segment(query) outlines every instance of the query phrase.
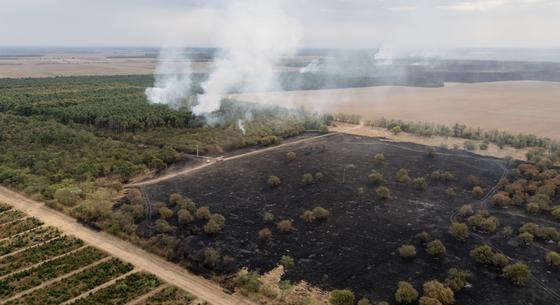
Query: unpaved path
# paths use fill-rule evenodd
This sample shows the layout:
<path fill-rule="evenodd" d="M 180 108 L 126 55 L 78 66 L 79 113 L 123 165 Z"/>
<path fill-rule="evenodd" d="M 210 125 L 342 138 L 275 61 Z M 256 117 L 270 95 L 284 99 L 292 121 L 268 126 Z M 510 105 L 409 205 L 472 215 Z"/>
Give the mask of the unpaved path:
<path fill-rule="evenodd" d="M 92 245 L 122 260 L 130 263 L 138 268 L 154 274 L 163 280 L 180 288 L 214 305 L 255 305 L 257 304 L 239 296 L 226 294 L 218 284 L 192 274 L 182 267 L 167 261 L 159 256 L 148 252 L 128 242 L 104 232 L 96 232 L 76 222 L 76 220 L 67 215 L 49 208 L 39 202 L 32 200 L 4 187 L 0 187 L 0 202 L 4 202 L 42 221 L 46 224 L 59 228 L 63 232 L 78 237 L 88 244 Z"/>
<path fill-rule="evenodd" d="M 303 143 L 321 138 L 326 137 L 332 136 L 339 133 L 345 133 L 362 127 L 361 123 L 360 125 L 356 125 L 321 135 L 306 138 L 299 140 L 278 145 L 232 156 L 224 158 L 221 162 L 229 161 L 254 155 L 278 149 L 283 147 L 290 146 Z M 190 168 L 173 173 L 168 174 L 163 176 L 141 182 L 133 183 L 127 185 L 124 187 L 138 187 L 156 184 L 160 182 L 174 178 L 178 176 L 186 175 L 191 173 L 213 165 L 217 163 L 216 161 L 208 163 L 205 163 L 197 167 Z"/>

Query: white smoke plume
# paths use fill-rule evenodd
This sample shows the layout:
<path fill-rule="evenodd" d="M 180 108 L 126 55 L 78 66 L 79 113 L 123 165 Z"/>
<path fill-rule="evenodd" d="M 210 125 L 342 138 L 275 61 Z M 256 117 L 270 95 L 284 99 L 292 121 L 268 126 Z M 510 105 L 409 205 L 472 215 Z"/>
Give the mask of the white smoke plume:
<path fill-rule="evenodd" d="M 238 127 L 242 132 L 244 136 L 246 133 L 245 125 L 243 119 L 242 121 L 241 119 L 237 121 L 237 125 Z"/>
<path fill-rule="evenodd" d="M 198 97 L 198 104 L 193 108 L 193 112 L 198 115 L 211 112 L 219 109 L 223 97 L 231 90 L 235 88 L 244 91 L 262 91 L 274 87 L 277 83 L 276 72 L 278 64 L 283 57 L 294 55 L 299 45 L 301 34 L 301 29 L 298 23 L 284 12 L 277 1 L 249 0 L 231 1 L 226 12 L 226 26 L 222 29 L 220 37 L 223 50 L 214 63 L 213 70 L 207 81 L 201 84 L 205 93 Z"/>
<path fill-rule="evenodd" d="M 156 68 L 154 87 L 148 88 L 144 91 L 150 103 L 165 104 L 176 109 L 182 106 L 190 107 L 189 100 L 191 93 L 191 63 L 185 56 L 184 48 L 163 48 L 160 52 L 158 58 L 159 63 Z"/>
<path fill-rule="evenodd" d="M 309 64 L 304 67 L 302 67 L 299 71 L 300 74 L 309 73 L 315 74 L 319 72 L 321 64 L 319 59 L 313 59 Z"/>

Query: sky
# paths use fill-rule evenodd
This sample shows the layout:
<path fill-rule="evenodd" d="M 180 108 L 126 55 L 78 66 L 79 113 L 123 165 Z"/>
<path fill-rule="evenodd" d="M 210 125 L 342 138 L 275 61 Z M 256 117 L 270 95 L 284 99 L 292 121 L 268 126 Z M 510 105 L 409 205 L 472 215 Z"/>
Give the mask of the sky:
<path fill-rule="evenodd" d="M 302 47 L 340 47 L 363 48 L 375 47 L 396 48 L 444 48 L 467 47 L 528 48 L 560 48 L 560 0 L 326 0 L 277 0 L 283 11 L 299 25 Z M 0 46 L 151 46 L 178 45 L 192 47 L 220 47 L 221 40 L 216 38 L 228 26 L 224 15 L 228 0 L 0 0 Z"/>

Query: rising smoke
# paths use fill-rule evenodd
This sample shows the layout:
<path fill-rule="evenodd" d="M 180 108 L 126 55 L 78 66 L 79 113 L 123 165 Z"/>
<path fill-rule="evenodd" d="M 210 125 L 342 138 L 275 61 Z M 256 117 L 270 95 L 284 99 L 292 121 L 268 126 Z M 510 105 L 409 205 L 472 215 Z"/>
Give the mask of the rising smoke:
<path fill-rule="evenodd" d="M 242 1 L 233 1 L 228 6 L 225 13 L 226 25 L 220 32 L 219 42 L 222 48 L 214 60 L 210 75 L 201 85 L 204 92 L 196 97 L 196 101 L 189 109 L 198 115 L 208 114 L 219 109 L 223 97 L 233 90 L 244 91 L 262 91 L 272 88 L 278 88 L 277 67 L 282 59 L 294 55 L 299 45 L 301 36 L 301 29 L 298 23 L 284 12 L 277 1 L 244 0 Z M 169 74 L 156 78 L 155 88 L 146 89 L 146 95 L 151 102 L 167 104 L 173 107 L 179 102 L 187 98 L 191 91 L 185 90 L 191 86 L 190 70 L 185 70 L 183 75 Z M 162 52 L 158 71 L 166 71 L 169 66 L 170 58 L 168 52 Z"/>

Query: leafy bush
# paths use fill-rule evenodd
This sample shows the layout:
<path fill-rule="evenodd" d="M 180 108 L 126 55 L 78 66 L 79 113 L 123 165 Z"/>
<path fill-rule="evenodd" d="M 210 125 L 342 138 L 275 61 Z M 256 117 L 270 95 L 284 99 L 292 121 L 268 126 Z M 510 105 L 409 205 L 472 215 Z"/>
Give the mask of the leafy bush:
<path fill-rule="evenodd" d="M 184 199 L 182 195 L 178 193 L 172 193 L 169 198 L 169 202 L 173 205 L 175 205 Z"/>
<path fill-rule="evenodd" d="M 331 305 L 354 305 L 354 300 L 355 298 L 353 292 L 349 290 L 333 290 L 330 294 L 329 301 Z"/>
<path fill-rule="evenodd" d="M 272 234 L 271 230 L 267 228 L 264 228 L 258 231 L 258 238 L 262 240 L 266 240 L 271 238 Z"/>
<path fill-rule="evenodd" d="M 493 263 L 498 267 L 502 268 L 509 264 L 509 259 L 504 254 L 500 253 L 495 253 L 493 259 Z"/>
<path fill-rule="evenodd" d="M 511 200 L 507 192 L 501 192 L 496 194 L 492 197 L 492 204 L 497 207 L 502 207 L 511 204 Z"/>
<path fill-rule="evenodd" d="M 368 176 L 369 181 L 375 184 L 379 184 L 383 182 L 383 175 L 379 172 L 375 170 L 373 170 Z"/>
<path fill-rule="evenodd" d="M 532 243 L 534 239 L 534 235 L 528 232 L 522 232 L 524 233 L 520 233 L 518 236 L 519 239 L 523 244 L 528 245 Z"/>
<path fill-rule="evenodd" d="M 488 214 L 484 212 L 478 211 L 476 214 L 467 218 L 467 224 L 472 228 L 482 232 L 490 233 L 495 232 L 499 224 L 499 220 L 495 217 Z"/>
<path fill-rule="evenodd" d="M 453 222 L 450 226 L 449 229 L 449 233 L 458 240 L 462 240 L 466 239 L 469 235 L 469 233 L 468 228 L 466 224 L 462 223 Z"/>
<path fill-rule="evenodd" d="M 328 211 L 327 209 L 320 207 L 315 207 L 312 211 L 312 216 L 317 220 L 323 220 L 327 219 L 330 215 L 329 209 Z"/>
<path fill-rule="evenodd" d="M 471 204 L 464 204 L 466 205 L 462 205 L 459 211 L 459 214 L 464 217 L 473 215 L 474 213 L 474 212 L 473 208 Z"/>
<path fill-rule="evenodd" d="M 454 294 L 452 289 L 443 285 L 440 281 L 433 280 L 426 282 L 423 286 L 424 296 L 426 296 L 438 300 L 442 304 L 446 305 L 453 304 L 455 300 L 454 298 Z"/>
<path fill-rule="evenodd" d="M 427 253 L 435 258 L 441 258 L 443 257 L 447 254 L 446 249 L 442 242 L 439 240 L 433 240 L 426 245 L 426 251 Z"/>
<path fill-rule="evenodd" d="M 446 285 L 456 292 L 461 291 L 466 285 L 472 274 L 466 271 L 455 268 L 452 268 L 448 270 L 448 276 L 446 280 Z"/>
<path fill-rule="evenodd" d="M 437 181 L 447 182 L 451 181 L 455 179 L 454 174 L 448 171 L 441 170 L 437 170 L 432 172 L 431 177 L 432 180 Z"/>
<path fill-rule="evenodd" d="M 477 263 L 484 264 L 489 264 L 493 263 L 494 259 L 494 253 L 491 247 L 487 245 L 481 245 L 474 248 L 474 249 L 470 251 L 470 255 Z"/>
<path fill-rule="evenodd" d="M 289 233 L 294 230 L 294 228 L 291 220 L 282 220 L 277 223 L 277 228 L 283 233 Z"/>
<path fill-rule="evenodd" d="M 275 176 L 269 176 L 268 180 L 268 184 L 272 187 L 275 187 L 280 185 L 281 183 L 281 181 L 279 177 Z"/>
<path fill-rule="evenodd" d="M 385 157 L 383 153 L 377 153 L 374 157 L 374 161 L 378 163 L 381 163 L 385 161 Z"/>
<path fill-rule="evenodd" d="M 196 210 L 195 214 L 198 219 L 207 220 L 209 220 L 211 216 L 211 213 L 209 207 L 201 207 Z"/>
<path fill-rule="evenodd" d="M 412 258 L 416 256 L 416 248 L 412 245 L 402 245 L 402 246 L 398 248 L 399 253 L 402 258 Z"/>
<path fill-rule="evenodd" d="M 281 265 L 288 269 L 295 267 L 295 263 L 294 259 L 291 256 L 283 255 L 279 263 Z"/>
<path fill-rule="evenodd" d="M 423 177 L 418 177 L 413 180 L 413 186 L 417 189 L 421 190 L 425 190 L 427 187 L 427 183 L 425 178 Z"/>
<path fill-rule="evenodd" d="M 372 304 L 367 298 L 364 298 L 360 299 L 357 303 L 357 305 L 372 305 Z"/>
<path fill-rule="evenodd" d="M 418 297 L 418 292 L 410 283 L 403 281 L 398 282 L 398 287 L 395 293 L 395 299 L 397 303 L 402 304 L 409 304 L 415 301 Z"/>
<path fill-rule="evenodd" d="M 533 214 L 537 214 L 540 210 L 539 204 L 534 202 L 531 202 L 527 204 L 526 208 L 528 213 Z"/>
<path fill-rule="evenodd" d="M 400 133 L 401 131 L 402 133 L 402 131 L 401 127 L 397 125 L 398 126 L 394 126 L 391 130 L 392 133 L 396 135 Z"/>
<path fill-rule="evenodd" d="M 190 212 L 186 209 L 181 209 L 177 211 L 177 216 L 179 224 L 187 224 L 193 221 L 194 219 L 194 218 Z"/>
<path fill-rule="evenodd" d="M 530 268 L 526 264 L 522 263 L 516 263 L 507 266 L 502 269 L 504 277 L 508 279 L 513 283 L 517 285 L 525 285 L 526 281 L 530 278 L 531 274 Z"/>
<path fill-rule="evenodd" d="M 383 200 L 390 199 L 391 197 L 391 192 L 387 187 L 381 186 L 376 189 L 376 193 L 378 197 L 379 198 Z"/>
<path fill-rule="evenodd" d="M 286 155 L 286 157 L 288 161 L 292 161 L 296 159 L 296 153 L 292 151 L 293 152 L 288 152 Z"/>
<path fill-rule="evenodd" d="M 431 239 L 431 238 L 428 232 L 424 231 L 422 231 L 416 235 L 416 237 L 420 242 L 425 243 L 429 242 Z"/>
<path fill-rule="evenodd" d="M 450 198 L 452 198 L 456 196 L 457 194 L 455 188 L 451 187 L 450 187 L 446 189 L 446 195 Z"/>
<path fill-rule="evenodd" d="M 265 212 L 263 215 L 263 221 L 267 223 L 274 221 L 274 216 L 273 214 L 269 212 Z"/>
<path fill-rule="evenodd" d="M 313 215 L 312 211 L 308 210 L 307 210 L 302 213 L 301 217 L 304 221 L 309 223 L 314 221 L 315 219 L 314 215 Z"/>
<path fill-rule="evenodd" d="M 160 207 L 158 210 L 158 212 L 161 218 L 164 219 L 168 219 L 172 217 L 173 215 L 173 210 L 170 209 L 166 207 Z"/>
<path fill-rule="evenodd" d="M 235 285 L 241 290 L 242 294 L 247 295 L 251 293 L 255 293 L 259 291 L 262 284 L 259 274 L 254 272 L 245 272 L 243 271 L 238 273 L 234 281 Z"/>
<path fill-rule="evenodd" d="M 556 267 L 560 267 L 560 255 L 559 253 L 554 251 L 551 251 L 546 254 L 545 259 L 546 263 L 548 263 L 548 264 Z"/>
<path fill-rule="evenodd" d="M 481 197 L 484 193 L 483 189 L 479 186 L 475 186 L 474 188 L 473 186 L 472 192 L 473 196 L 477 197 Z"/>
<path fill-rule="evenodd" d="M 305 173 L 302 178 L 302 180 L 303 184 L 308 185 L 312 183 L 313 183 L 313 175 L 310 173 Z"/>
<path fill-rule="evenodd" d="M 476 150 L 476 143 L 472 141 L 465 141 L 464 144 L 464 148 L 467 150 L 472 151 Z"/>
<path fill-rule="evenodd" d="M 395 175 L 395 180 L 398 182 L 408 184 L 406 183 L 410 183 L 411 179 L 409 175 L 407 170 L 402 168 L 398 170 Z"/>

